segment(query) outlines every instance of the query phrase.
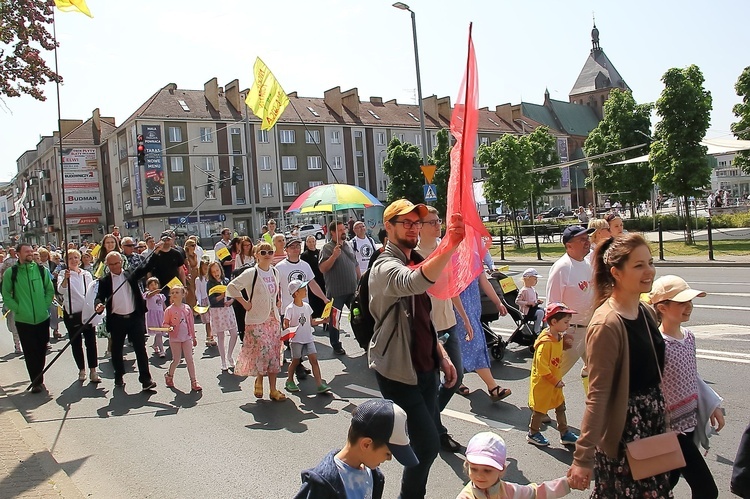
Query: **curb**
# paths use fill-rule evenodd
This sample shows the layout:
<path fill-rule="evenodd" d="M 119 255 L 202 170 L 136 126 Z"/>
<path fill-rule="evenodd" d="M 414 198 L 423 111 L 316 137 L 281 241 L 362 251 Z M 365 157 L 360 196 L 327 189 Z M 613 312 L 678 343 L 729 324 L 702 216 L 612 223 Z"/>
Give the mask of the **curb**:
<path fill-rule="evenodd" d="M 76 486 L 73 481 L 56 460 L 39 435 L 29 424 L 20 412 L 8 397 L 5 391 L 0 386 L 0 418 L 7 418 L 12 426 L 18 431 L 19 438 L 31 453 L 31 457 L 19 463 L 30 468 L 36 467 L 40 472 L 40 476 L 44 479 L 35 486 L 47 488 L 53 496 L 69 499 L 81 499 L 85 497 Z M 5 483 L 9 476 L 4 474 L 4 468 L 0 468 L 0 490 L 4 484 L 12 488 L 12 483 Z M 14 435 L 3 435 L 4 443 L 10 444 L 9 440 L 13 439 Z M 42 497 L 48 496 L 42 493 Z"/>

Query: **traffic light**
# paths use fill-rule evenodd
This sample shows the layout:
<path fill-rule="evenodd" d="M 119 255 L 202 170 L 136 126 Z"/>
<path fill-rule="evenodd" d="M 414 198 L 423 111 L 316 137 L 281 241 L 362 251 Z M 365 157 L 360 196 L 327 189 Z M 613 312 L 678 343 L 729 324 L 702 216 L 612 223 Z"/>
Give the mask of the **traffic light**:
<path fill-rule="evenodd" d="M 239 168 L 237 167 L 233 167 L 232 172 L 231 186 L 232 185 L 238 185 L 239 182 L 242 181 L 242 176 Z"/>
<path fill-rule="evenodd" d="M 215 198 L 214 191 L 214 187 L 213 183 L 210 183 L 205 186 L 205 197 L 209 199 L 213 199 Z"/>
<path fill-rule="evenodd" d="M 137 137 L 137 158 L 138 166 L 145 166 L 146 163 L 145 158 L 146 153 L 144 139 L 143 135 L 139 134 Z"/>
<path fill-rule="evenodd" d="M 229 172 L 225 170 L 220 170 L 220 177 L 219 182 L 221 187 L 224 187 L 224 182 L 225 182 L 230 179 L 229 176 Z"/>

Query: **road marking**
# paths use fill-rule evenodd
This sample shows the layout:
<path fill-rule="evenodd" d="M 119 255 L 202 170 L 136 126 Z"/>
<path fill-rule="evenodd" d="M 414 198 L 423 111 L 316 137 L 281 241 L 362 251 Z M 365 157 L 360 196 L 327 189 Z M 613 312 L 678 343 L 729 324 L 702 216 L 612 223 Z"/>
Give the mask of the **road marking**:
<path fill-rule="evenodd" d="M 744 282 L 723 282 L 701 281 L 687 281 L 691 284 L 702 284 L 715 285 L 728 286 L 726 285 L 735 286 L 750 286 L 750 283 Z M 710 293 L 713 294 L 715 293 Z"/>
<path fill-rule="evenodd" d="M 734 306 L 730 306 L 706 305 L 694 304 L 693 307 L 696 308 L 712 309 L 725 310 L 733 310 L 746 311 L 750 311 L 750 307 Z"/>
<path fill-rule="evenodd" d="M 448 409 L 443 409 L 442 414 L 453 418 L 468 422 L 490 427 L 496 430 L 503 431 L 509 431 L 513 429 L 513 427 L 507 424 L 496 421 L 482 416 L 478 416 Z M 377 390 L 354 384 L 345 385 L 345 388 L 357 392 L 374 397 L 382 397 L 382 394 Z"/>
<path fill-rule="evenodd" d="M 732 357 L 737 357 L 746 358 L 750 359 L 750 354 L 745 353 L 733 352 L 720 351 L 700 349 L 696 349 L 697 353 L 709 354 L 722 355 Z"/>
<path fill-rule="evenodd" d="M 707 355 L 697 354 L 696 357 L 702 359 L 729 362 L 746 364 L 750 364 L 750 359 L 740 359 L 730 358 L 719 356 Z"/>
<path fill-rule="evenodd" d="M 723 292 L 709 292 L 708 295 L 713 296 L 722 296 L 737 297 L 741 297 L 745 298 L 750 297 L 750 293 L 743 293 Z"/>

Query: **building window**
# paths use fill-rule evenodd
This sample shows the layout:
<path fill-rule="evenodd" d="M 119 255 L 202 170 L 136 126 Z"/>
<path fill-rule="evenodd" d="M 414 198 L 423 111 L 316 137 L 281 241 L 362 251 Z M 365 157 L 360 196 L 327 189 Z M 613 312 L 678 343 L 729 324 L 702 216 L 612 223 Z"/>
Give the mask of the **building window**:
<path fill-rule="evenodd" d="M 399 138 L 399 139 L 401 142 L 405 142 L 405 136 L 402 132 L 401 134 L 398 134 Z"/>
<path fill-rule="evenodd" d="M 186 201 L 186 191 L 184 186 L 172 186 L 172 200 L 176 202 L 182 202 Z"/>
<path fill-rule="evenodd" d="M 181 128 L 177 127 L 169 127 L 169 142 L 181 142 L 182 140 L 181 132 Z"/>
<path fill-rule="evenodd" d="M 210 184 L 206 186 L 206 188 L 205 195 L 206 199 L 212 200 L 216 199 L 216 195 L 214 185 Z"/>
<path fill-rule="evenodd" d="M 295 156 L 282 156 L 282 170 L 297 170 L 297 157 Z"/>
<path fill-rule="evenodd" d="M 213 142 L 212 133 L 213 132 L 212 128 L 206 127 L 201 127 L 200 130 L 200 141 L 203 142 Z"/>
<path fill-rule="evenodd" d="M 487 146 L 489 143 L 489 138 L 487 137 L 481 137 L 480 140 L 480 144 L 483 145 Z"/>
<path fill-rule="evenodd" d="M 272 197 L 273 195 L 272 183 L 264 183 L 262 184 L 261 185 L 261 196 L 264 197 L 269 198 L 267 197 Z"/>
<path fill-rule="evenodd" d="M 386 179 L 382 179 L 379 183 L 379 192 L 387 193 L 388 180 Z"/>
<path fill-rule="evenodd" d="M 341 142 L 340 136 L 340 132 L 338 131 L 332 131 L 331 134 L 331 143 L 334 144 L 340 144 Z"/>
<path fill-rule="evenodd" d="M 342 168 L 342 157 L 340 156 L 334 156 L 333 158 L 332 169 L 337 170 L 341 170 Z"/>
<path fill-rule="evenodd" d="M 241 133 L 241 129 L 236 127 L 232 127 L 234 128 L 230 128 L 230 134 L 233 135 L 240 135 Z"/>
<path fill-rule="evenodd" d="M 308 144 L 319 144 L 320 142 L 320 132 L 317 130 L 309 130 L 305 132 L 306 142 Z"/>
<path fill-rule="evenodd" d="M 298 191 L 298 183 L 296 182 L 284 182 L 283 184 L 283 188 L 284 196 L 296 196 L 299 194 Z"/>
<path fill-rule="evenodd" d="M 205 158 L 201 158 L 201 165 L 203 170 L 206 171 L 214 171 L 214 166 L 213 157 L 203 157 Z"/>
<path fill-rule="evenodd" d="M 280 142 L 286 144 L 294 144 L 295 142 L 295 131 L 293 130 L 280 130 Z"/>
<path fill-rule="evenodd" d="M 318 186 L 323 185 L 323 181 L 309 181 L 309 188 L 317 187 Z"/>
<path fill-rule="evenodd" d="M 363 151 L 357 150 L 359 151 L 356 151 L 355 155 L 358 157 L 363 157 L 364 155 Z"/>
<path fill-rule="evenodd" d="M 271 160 L 270 156 L 260 156 L 259 167 L 260 170 L 265 171 L 270 171 L 271 169 Z"/>
<path fill-rule="evenodd" d="M 354 137 L 357 138 L 362 138 L 362 132 L 360 131 L 355 131 L 354 133 Z"/>
<path fill-rule="evenodd" d="M 415 137 L 415 145 L 420 146 L 422 145 L 422 138 L 420 134 L 416 134 Z"/>
<path fill-rule="evenodd" d="M 383 132 L 378 132 L 377 135 L 377 145 L 385 145 L 385 133 Z"/>
<path fill-rule="evenodd" d="M 437 141 L 436 134 L 431 134 L 431 143 L 433 148 L 437 146 Z"/>
<path fill-rule="evenodd" d="M 183 172 L 184 170 L 183 162 L 183 158 L 181 157 L 171 157 L 170 159 L 171 171 L 174 172 Z"/>
<path fill-rule="evenodd" d="M 266 130 L 258 130 L 257 135 L 257 139 L 259 143 L 267 143 L 269 142 L 269 138 L 268 131 Z"/>
<path fill-rule="evenodd" d="M 321 157 L 319 156 L 308 156 L 307 158 L 307 162 L 308 170 L 321 170 L 322 168 L 322 164 Z"/>

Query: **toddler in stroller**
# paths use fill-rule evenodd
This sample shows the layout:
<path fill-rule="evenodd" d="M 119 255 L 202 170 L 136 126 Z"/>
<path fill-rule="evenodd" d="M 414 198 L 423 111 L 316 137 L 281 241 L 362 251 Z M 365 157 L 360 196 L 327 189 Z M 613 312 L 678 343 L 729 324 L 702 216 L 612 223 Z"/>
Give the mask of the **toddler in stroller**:
<path fill-rule="evenodd" d="M 490 353 L 494 359 L 499 360 L 503 357 L 508 344 L 513 343 L 529 347 L 529 351 L 533 353 L 533 346 L 537 336 L 534 332 L 534 318 L 528 320 L 515 305 L 519 291 L 513 279 L 502 272 L 496 271 L 490 275 L 489 280 L 502 300 L 510 316 L 515 324 L 516 328 L 507 341 L 491 329 L 490 323 L 499 319 L 499 313 L 490 300 L 482 292 L 482 310 L 481 321 L 483 330 Z"/>

